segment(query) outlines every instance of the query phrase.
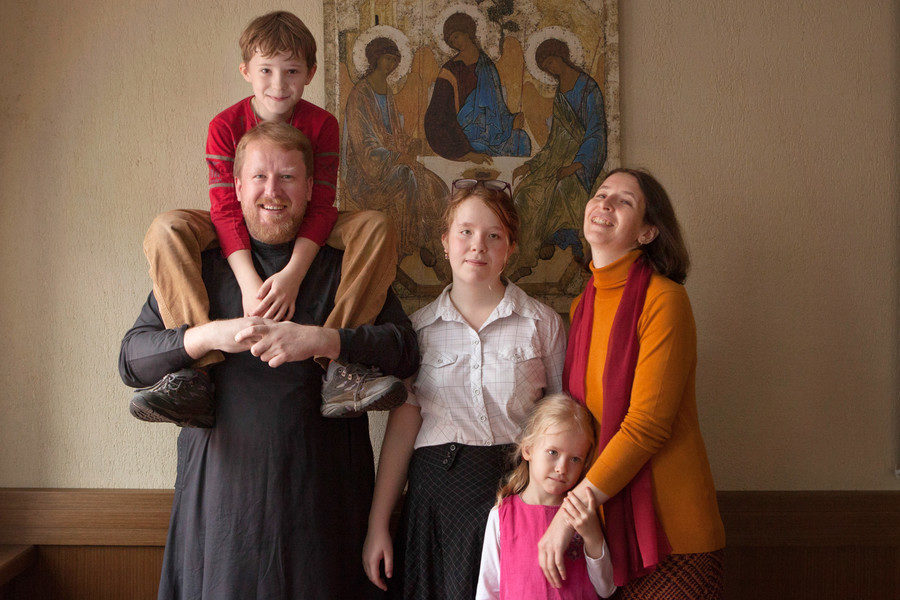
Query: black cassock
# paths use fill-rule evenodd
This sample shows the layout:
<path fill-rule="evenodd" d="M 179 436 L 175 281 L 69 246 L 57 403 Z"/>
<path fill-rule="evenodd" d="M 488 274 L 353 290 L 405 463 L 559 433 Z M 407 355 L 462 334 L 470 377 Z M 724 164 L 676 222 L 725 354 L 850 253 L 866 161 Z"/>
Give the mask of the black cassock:
<path fill-rule="evenodd" d="M 224 362 L 209 369 L 215 386 L 216 426 L 211 429 L 183 428 L 178 438 L 175 494 L 159 590 L 159 599 L 270 599 L 295 598 L 333 600 L 378 597 L 378 590 L 367 581 L 360 560 L 375 475 L 367 418 L 325 419 L 319 413 L 322 370 L 312 359 L 272 368 L 247 352 L 227 355 Z M 383 373 L 406 378 L 419 366 L 416 336 L 396 297 L 390 292 L 375 325 L 340 331 L 342 360 L 380 367 Z M 152 385 L 163 375 L 192 364 L 182 345 L 185 327 L 165 330 L 152 293 L 136 322 L 123 339 L 119 363 L 120 375 L 131 386 Z M 329 314 L 339 281 L 342 253 L 327 246 L 321 248 L 299 290 L 293 322 L 321 325 Z M 219 249 L 203 253 L 203 274 L 210 300 L 210 315 L 215 320 L 242 316 L 241 290 Z M 253 241 L 252 252 L 257 269 L 263 279 L 285 267 L 293 245 L 269 246 Z"/>

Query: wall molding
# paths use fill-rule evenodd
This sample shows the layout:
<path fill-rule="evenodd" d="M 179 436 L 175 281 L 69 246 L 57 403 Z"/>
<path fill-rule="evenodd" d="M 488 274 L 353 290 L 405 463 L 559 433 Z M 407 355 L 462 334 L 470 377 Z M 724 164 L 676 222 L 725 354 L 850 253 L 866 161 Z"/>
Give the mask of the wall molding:
<path fill-rule="evenodd" d="M 808 546 L 900 546 L 900 491 L 723 491 L 718 493 L 720 509 L 726 527 L 727 545 L 734 547 Z M 115 546 L 164 546 L 173 496 L 173 490 L 37 488 L 0 488 L 0 544 Z"/>
<path fill-rule="evenodd" d="M 174 492 L 169 490 L 102 489 L 47 488 L 0 488 L 0 544 L 115 546 L 164 546 Z"/>

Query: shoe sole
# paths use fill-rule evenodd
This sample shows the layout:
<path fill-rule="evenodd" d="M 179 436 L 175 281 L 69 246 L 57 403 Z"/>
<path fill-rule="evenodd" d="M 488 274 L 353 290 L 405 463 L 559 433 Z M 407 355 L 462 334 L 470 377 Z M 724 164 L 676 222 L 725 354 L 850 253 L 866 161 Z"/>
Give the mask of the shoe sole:
<path fill-rule="evenodd" d="M 407 394 L 403 382 L 398 380 L 392 384 L 390 388 L 375 400 L 356 408 L 357 402 L 352 400 L 338 403 L 322 403 L 321 412 L 323 416 L 331 418 L 352 418 L 360 416 L 366 412 L 391 410 L 406 401 Z"/>
<path fill-rule="evenodd" d="M 143 404 L 138 403 L 132 400 L 129 406 L 129 410 L 132 416 L 139 420 L 146 422 L 159 423 L 172 423 L 180 427 L 209 428 L 214 427 L 215 423 L 214 418 L 205 419 L 201 418 L 182 420 L 175 419 L 163 413 L 157 411 Z"/>

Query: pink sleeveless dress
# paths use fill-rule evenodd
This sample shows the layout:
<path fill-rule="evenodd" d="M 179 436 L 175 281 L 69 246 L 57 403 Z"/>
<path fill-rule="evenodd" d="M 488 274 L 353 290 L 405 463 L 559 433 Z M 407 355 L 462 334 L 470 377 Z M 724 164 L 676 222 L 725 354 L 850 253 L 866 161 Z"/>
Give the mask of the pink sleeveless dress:
<path fill-rule="evenodd" d="M 566 579 L 560 589 L 552 588 L 544 576 L 538 561 L 537 545 L 558 510 L 559 506 L 529 505 L 523 502 L 517 494 L 504 499 L 498 509 L 500 540 L 500 579 L 499 594 L 500 600 L 564 600 L 597 600 L 598 596 L 588 576 L 582 538 L 576 534 L 566 553 L 565 561 Z"/>

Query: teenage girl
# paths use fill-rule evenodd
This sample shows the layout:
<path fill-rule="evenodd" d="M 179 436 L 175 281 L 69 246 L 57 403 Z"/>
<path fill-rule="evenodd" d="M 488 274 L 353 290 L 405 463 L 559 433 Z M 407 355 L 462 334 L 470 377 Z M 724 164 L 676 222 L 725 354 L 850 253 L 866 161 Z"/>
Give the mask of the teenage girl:
<path fill-rule="evenodd" d="M 486 520 L 501 479 L 509 468 L 509 457 L 535 402 L 545 394 L 559 392 L 565 349 L 565 335 L 560 316 L 500 276 L 517 242 L 519 219 L 505 182 L 467 179 L 454 182 L 454 190 L 444 215 L 443 247 L 453 280 L 436 300 L 411 316 L 423 358 L 408 401 L 391 412 L 385 434 L 363 555 L 364 568 L 370 580 L 396 598 L 471 600 L 475 594 Z M 395 545 L 389 532 L 390 515 L 408 478 L 408 487 Z"/>
<path fill-rule="evenodd" d="M 569 492 L 582 478 L 594 452 L 595 434 L 592 416 L 585 407 L 564 394 L 553 394 L 539 402 L 529 419 L 516 450 L 517 465 L 497 494 L 497 504 L 489 514 L 483 548 L 476 600 L 515 599 L 596 599 L 598 595 L 607 599 L 614 591 L 612 566 L 601 527 L 596 502 L 589 494 L 585 503 Z M 565 557 L 568 576 L 560 589 L 552 588 L 544 576 L 538 561 L 537 543 L 558 511 L 563 513 L 566 521 L 579 535 L 573 538 Z"/>

